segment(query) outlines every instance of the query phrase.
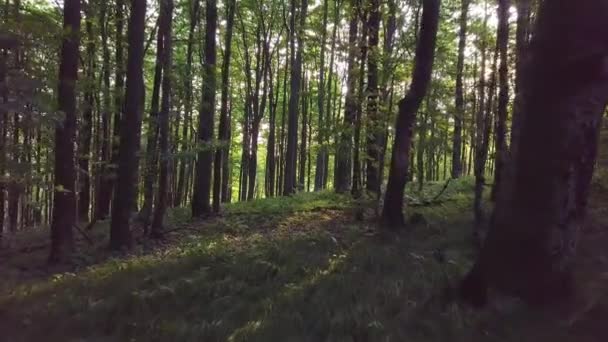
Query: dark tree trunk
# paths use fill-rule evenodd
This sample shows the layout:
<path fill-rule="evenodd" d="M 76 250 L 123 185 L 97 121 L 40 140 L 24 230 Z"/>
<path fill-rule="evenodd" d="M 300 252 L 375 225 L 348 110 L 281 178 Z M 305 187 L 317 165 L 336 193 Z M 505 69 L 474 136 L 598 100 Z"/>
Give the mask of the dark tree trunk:
<path fill-rule="evenodd" d="M 91 149 L 93 121 L 95 77 L 95 64 L 94 60 L 95 54 L 95 40 L 93 28 L 94 13 L 93 12 L 92 3 L 89 3 L 86 8 L 86 31 L 87 35 L 86 54 L 87 62 L 85 74 L 86 74 L 87 84 L 85 88 L 83 117 L 82 126 L 79 131 L 80 135 L 79 154 L 79 177 L 80 184 L 78 198 L 78 218 L 83 221 L 89 221 L 91 184 L 90 179 L 91 172 L 89 166 L 91 158 Z"/>
<path fill-rule="evenodd" d="M 74 249 L 74 242 L 72 229 L 75 223 L 76 207 L 75 189 L 76 173 L 74 155 L 77 119 L 75 87 L 78 75 L 79 53 L 79 39 L 81 15 L 80 0 L 64 0 L 64 32 L 68 32 L 63 38 L 62 43 L 59 76 L 58 99 L 58 107 L 65 115 L 63 122 L 57 123 L 55 130 L 55 165 L 53 217 L 51 227 L 51 248 L 49 258 L 49 263 L 57 263 L 66 260 Z"/>
<path fill-rule="evenodd" d="M 362 25 L 362 33 L 359 42 L 360 56 L 358 78 L 358 90 L 355 116 L 353 164 L 353 177 L 351 193 L 356 198 L 360 197 L 362 189 L 362 184 L 361 169 L 362 165 L 360 159 L 360 146 L 362 122 L 364 95 L 365 66 L 368 54 L 367 41 L 368 32 L 366 23 L 367 19 L 367 14 L 365 10 L 359 12 L 359 14 Z"/>
<path fill-rule="evenodd" d="M 132 238 L 130 228 L 130 218 L 136 194 L 138 163 L 139 165 L 138 151 L 142 117 L 143 75 L 144 42 L 145 26 L 146 0 L 132 0 L 128 31 L 129 49 L 127 63 L 127 74 L 124 111 L 121 122 L 118 172 L 113 200 L 110 236 L 110 248 L 116 250 L 132 247 Z"/>
<path fill-rule="evenodd" d="M 227 125 L 226 128 L 227 135 L 226 137 L 227 142 L 226 151 L 227 151 L 226 158 L 223 158 L 222 163 L 222 190 L 221 199 L 222 203 L 230 203 L 232 195 L 232 166 L 230 162 L 231 137 L 232 107 L 231 105 L 228 111 Z"/>
<path fill-rule="evenodd" d="M 367 107 L 367 135 L 366 147 L 367 151 L 366 166 L 366 188 L 368 195 L 375 199 L 379 198 L 380 194 L 380 185 L 379 170 L 381 150 L 380 147 L 382 131 L 379 106 L 378 71 L 378 62 L 380 55 L 378 49 L 380 22 L 380 0 L 370 0 L 369 6 L 370 12 L 367 24 L 368 28 L 368 60 Z"/>
<path fill-rule="evenodd" d="M 479 105 L 477 109 L 475 123 L 476 128 L 475 135 L 475 159 L 474 174 L 475 178 L 474 197 L 474 211 L 475 225 L 473 235 L 476 242 L 481 242 L 481 234 L 485 224 L 482 205 L 483 195 L 483 190 L 485 182 L 485 173 L 487 157 L 487 147 L 484 143 L 485 126 L 487 125 L 486 112 L 486 92 L 487 88 L 486 79 L 487 43 L 485 36 L 487 29 L 487 22 L 489 17 L 486 5 L 485 18 L 483 24 L 483 31 L 484 35 L 481 39 L 480 45 L 481 53 L 481 59 L 480 72 L 478 84 L 478 91 Z"/>
<path fill-rule="evenodd" d="M 162 82 L 162 92 L 161 109 L 159 115 L 159 152 L 160 156 L 159 167 L 159 182 L 155 205 L 151 231 L 151 237 L 158 238 L 162 236 L 163 224 L 168 201 L 169 159 L 170 159 L 169 142 L 169 113 L 171 106 L 172 84 L 172 44 L 173 0 L 162 0 L 161 5 L 161 10 L 165 19 L 164 27 L 159 25 L 159 30 L 163 35 L 163 42 L 162 67 L 163 71 Z"/>
<path fill-rule="evenodd" d="M 308 142 L 308 98 L 310 95 L 307 88 L 307 84 L 306 73 L 305 73 L 303 78 L 302 87 L 305 91 L 301 95 L 302 111 L 301 141 L 299 151 L 299 161 L 298 184 L 298 190 L 304 192 L 305 188 L 306 169 Z"/>
<path fill-rule="evenodd" d="M 389 177 L 384 203 L 383 216 L 385 223 L 395 228 L 404 226 L 405 222 L 403 214 L 403 200 L 409 165 L 409 157 L 412 134 L 412 127 L 415 121 L 416 113 L 426 94 L 430 82 L 434 59 L 439 17 L 440 0 L 428 0 L 423 3 L 423 9 L 421 25 L 416 50 L 412 80 L 407 94 L 399 103 L 399 112 L 396 124 L 395 140 L 393 148 Z"/>
<path fill-rule="evenodd" d="M 275 195 L 276 173 L 276 117 L 279 94 L 279 77 L 280 55 L 277 51 L 277 73 L 276 84 L 273 80 L 273 71 L 270 59 L 269 62 L 269 98 L 270 102 L 269 115 L 269 134 L 267 146 L 266 168 L 265 189 L 266 197 L 272 197 Z M 275 83 L 277 87 L 275 92 Z"/>
<path fill-rule="evenodd" d="M 325 59 L 326 43 L 328 14 L 328 0 L 323 0 L 323 14 L 321 43 L 320 60 L 320 65 L 318 85 L 319 92 L 317 97 L 318 111 L 318 131 L 317 142 L 319 146 L 319 151 L 316 160 L 315 183 L 314 190 L 317 191 L 321 190 L 323 186 L 322 181 L 325 168 L 324 162 L 326 150 L 324 145 L 325 141 L 324 137 L 325 133 L 324 118 L 325 92 L 323 91 L 325 82 Z"/>
<path fill-rule="evenodd" d="M 101 143 L 99 175 L 96 185 L 96 193 L 95 218 L 100 219 L 105 219 L 109 212 L 109 207 L 111 191 L 108 186 L 111 182 L 110 177 L 112 170 L 109 165 L 110 161 L 111 146 L 110 139 L 110 120 L 111 106 L 110 83 L 110 51 L 108 42 L 109 36 L 108 31 L 107 8 L 107 3 L 102 1 L 100 4 L 100 15 L 99 24 L 101 35 L 103 62 L 102 68 L 103 88 L 102 92 L 103 96 L 103 103 L 101 117 Z"/>
<path fill-rule="evenodd" d="M 336 151 L 337 155 L 336 171 L 337 177 L 335 187 L 337 193 L 346 193 L 351 189 L 352 181 L 352 165 L 353 143 L 353 130 L 357 114 L 357 99 L 355 90 L 357 83 L 356 58 L 357 52 L 358 9 L 356 0 L 351 0 L 348 46 L 347 69 L 347 92 L 345 96 L 345 102 L 344 125 Z"/>
<path fill-rule="evenodd" d="M 495 170 L 494 184 L 492 188 L 492 199 L 495 200 L 496 190 L 501 182 L 503 167 L 507 156 L 506 133 L 506 124 L 507 122 L 509 95 L 508 64 L 509 16 L 510 0 L 499 0 L 498 15 L 499 23 L 497 37 L 497 43 L 499 48 L 500 56 L 499 83 L 499 91 L 496 132 L 495 139 L 496 139 Z"/>
<path fill-rule="evenodd" d="M 306 14 L 308 5 L 307 0 L 301 0 L 301 9 L 299 15 L 299 24 L 296 31 L 296 0 L 292 0 L 291 5 L 291 21 L 290 25 L 291 29 L 291 63 L 292 61 L 289 106 L 289 114 L 285 168 L 283 195 L 287 196 L 295 193 L 296 189 L 297 151 L 297 137 L 301 80 L 302 72 L 303 37 L 306 18 Z M 296 49 L 296 39 L 297 41 L 297 52 Z"/>
<path fill-rule="evenodd" d="M 4 175 L 6 171 L 6 149 L 8 129 L 7 127 L 9 119 L 8 116 L 8 111 L 4 110 L 0 110 L 0 174 Z M 8 103 L 8 97 L 6 83 L 7 64 L 6 55 L 0 55 L 0 77 L 1 91 L 0 95 L 2 100 L 2 104 Z M 0 243 L 4 232 L 5 204 L 6 195 L 5 193 L 6 187 L 4 182 L 0 182 Z"/>
<path fill-rule="evenodd" d="M 189 28 L 186 58 L 186 68 L 184 80 L 184 111 L 185 115 L 184 120 L 184 124 L 182 132 L 182 151 L 187 151 L 189 147 L 189 135 L 192 119 L 192 111 L 193 105 L 192 100 L 193 96 L 192 83 L 192 66 L 194 49 L 195 31 L 198 21 L 200 5 L 199 0 L 191 0 L 189 3 Z M 190 159 L 184 159 L 180 164 L 178 174 L 178 182 L 175 199 L 175 205 L 184 205 L 184 194 L 187 182 L 188 175 L 186 169 L 191 163 Z"/>
<path fill-rule="evenodd" d="M 216 83 L 215 78 L 216 54 L 217 7 L 216 0 L 206 0 L 206 19 L 205 38 L 204 61 L 204 79 L 206 80 L 203 89 L 199 118 L 198 141 L 203 149 L 198 155 L 194 190 L 192 202 L 192 213 L 193 217 L 199 217 L 211 213 L 211 207 L 210 202 L 212 170 L 213 152 L 212 143 L 213 139 Z"/>
<path fill-rule="evenodd" d="M 279 167 L 277 181 L 277 189 L 276 194 L 283 194 L 284 177 L 285 169 L 285 130 L 287 111 L 287 83 L 289 67 L 289 62 L 288 62 L 290 54 L 289 44 L 290 43 L 286 42 L 286 46 L 285 65 L 284 72 L 282 90 L 283 88 L 282 100 L 282 104 L 281 127 L 279 139 Z"/>
<path fill-rule="evenodd" d="M 164 66 L 163 56 L 164 56 L 166 31 L 168 29 L 169 18 L 166 17 L 167 11 L 161 8 L 158 20 L 159 24 L 159 29 L 157 33 L 157 40 L 155 69 L 151 99 L 151 106 L 148 121 L 145 174 L 144 181 L 144 201 L 139 215 L 144 227 L 144 232 L 146 232 L 150 222 L 154 200 L 154 185 L 157 180 L 157 171 L 159 156 L 159 152 L 157 147 L 159 134 L 159 115 L 160 89 L 163 78 Z"/>
<path fill-rule="evenodd" d="M 213 209 L 216 213 L 220 211 L 221 193 L 221 185 L 223 181 L 223 175 L 224 159 L 229 158 L 228 139 L 228 107 L 230 66 L 231 58 L 231 52 L 232 36 L 235 12 L 236 0 L 230 0 L 227 4 L 226 14 L 227 20 L 225 37 L 224 52 L 222 64 L 221 79 L 221 96 L 220 115 L 218 133 L 218 138 L 222 145 L 215 153 L 213 196 Z"/>
<path fill-rule="evenodd" d="M 462 147 L 463 127 L 463 123 L 465 112 L 463 81 L 464 61 L 464 56 L 467 34 L 467 26 L 469 3 L 470 0 L 461 0 L 461 13 L 460 18 L 459 41 L 457 66 L 456 75 L 455 104 L 454 129 L 452 144 L 452 161 L 451 178 L 459 178 L 462 174 L 462 158 L 461 153 Z"/>
<path fill-rule="evenodd" d="M 558 0 L 542 2 L 534 36 L 528 52 L 530 57 L 526 63 L 522 88 L 521 126 L 514 145 L 512 167 L 505 168 L 489 232 L 476 264 L 462 283 L 461 296 L 477 305 L 484 305 L 487 288 L 491 287 L 501 292 L 517 296 L 531 304 L 546 305 L 568 302 L 573 292 L 572 268 L 578 234 L 584 220 L 592 175 L 597 153 L 597 143 L 601 119 L 608 101 L 608 75 L 605 62 L 608 51 L 605 38 L 608 34 L 605 21 L 608 16 L 608 4 L 603 1 L 589 1 Z"/>

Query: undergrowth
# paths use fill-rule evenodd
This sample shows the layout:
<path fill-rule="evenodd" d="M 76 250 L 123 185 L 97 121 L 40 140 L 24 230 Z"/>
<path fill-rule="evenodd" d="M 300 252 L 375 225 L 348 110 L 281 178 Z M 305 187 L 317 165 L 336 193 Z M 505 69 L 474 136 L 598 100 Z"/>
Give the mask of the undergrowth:
<path fill-rule="evenodd" d="M 0 329 L 9 341 L 107 340 L 114 341 L 457 341 L 518 339 L 510 326 L 501 324 L 496 313 L 475 313 L 442 299 L 443 290 L 454 285 L 471 266 L 473 252 L 468 241 L 471 227 L 471 180 L 454 181 L 437 204 L 407 209 L 409 215 L 416 213 L 426 218 L 408 232 L 389 235 L 377 233 L 375 221 L 356 221 L 350 210 L 354 204 L 347 197 L 330 193 L 302 194 L 287 198 L 261 200 L 230 205 L 222 216 L 201 222 L 189 222 L 186 210 L 176 210 L 171 215 L 172 224 L 188 227 L 168 247 L 126 257 L 116 257 L 73 273 L 61 273 L 50 279 L 16 287 L 0 298 Z M 429 186 L 429 194 L 436 194 L 444 185 L 437 183 Z M 438 252 L 446 259 L 443 263 L 437 260 Z"/>

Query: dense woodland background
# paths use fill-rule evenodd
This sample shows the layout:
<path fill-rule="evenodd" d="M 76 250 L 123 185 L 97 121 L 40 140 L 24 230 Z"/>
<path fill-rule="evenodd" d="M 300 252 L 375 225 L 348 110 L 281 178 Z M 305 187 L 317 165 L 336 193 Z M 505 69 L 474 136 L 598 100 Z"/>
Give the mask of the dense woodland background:
<path fill-rule="evenodd" d="M 353 331 L 352 341 L 405 336 L 396 323 L 413 309 L 426 310 L 437 301 L 444 307 L 459 298 L 478 308 L 487 305 L 488 288 L 520 298 L 528 304 L 578 303 L 576 251 L 590 209 L 595 220 L 603 169 L 596 170 L 600 131 L 608 95 L 606 5 L 603 1 L 469 0 L 130 0 L 5 0 L 0 6 L 0 227 L 2 250 L 11 270 L 17 259 L 43 251 L 49 267 L 42 276 L 29 267 L 7 282 L 14 292 L 4 301 L 16 309 L 63 285 L 74 298 L 53 297 L 63 316 L 93 308 L 97 319 L 112 317 L 114 310 L 136 311 L 148 328 L 127 322 L 111 336 L 144 336 L 228 338 L 230 331 L 213 317 L 258 311 L 233 302 L 232 312 L 216 302 L 217 298 L 236 298 L 244 292 L 255 299 L 308 272 L 305 288 L 321 289 L 315 300 L 342 297 L 315 285 L 320 276 L 341 274 L 330 282 L 374 282 L 367 272 L 383 274 L 390 295 L 377 297 L 351 293 L 367 305 L 363 311 L 336 303 L 357 318 L 339 329 Z M 153 305 L 173 305 L 178 316 L 187 314 L 193 298 L 215 303 L 201 327 L 155 324 L 168 318 Z M 276 305 L 298 305 L 296 322 L 311 322 L 309 297 L 287 296 Z M 84 283 L 104 293 L 119 291 L 108 306 L 80 291 Z M 363 328 L 359 320 L 379 308 L 382 317 Z M 136 284 L 125 280 L 142 265 L 146 280 Z M 248 336 L 262 324 L 251 321 L 237 332 Z M 179 272 L 190 272 L 202 264 L 200 278 L 180 278 Z M 421 264 L 431 275 L 410 274 L 408 279 L 399 278 Z M 92 268 L 69 281 L 61 272 Z M 313 340 L 331 339 L 333 329 L 323 325 L 312 328 L 330 332 Z M 174 295 L 184 289 L 181 299 L 163 301 L 165 290 Z M 397 296 L 409 309 L 386 307 Z M 126 306 L 135 296 L 151 307 Z M 147 293 L 148 279 L 163 291 Z M 98 323 L 79 316 L 80 328 Z M 120 284 L 110 291 L 99 277 Z M 229 317 L 226 324 L 239 325 L 243 317 Z M 14 317 L 0 310 L 0 319 L 10 323 Z M 35 281 L 31 288 L 12 286 L 24 281 Z M 280 319 L 270 325 L 281 338 Z M 412 287 L 402 294 L 403 282 L 414 279 Z M 208 292 L 196 292 L 187 284 L 198 284 Z M 424 287 L 424 301 L 411 290 Z M 407 260 L 403 269 L 395 266 L 395 260 Z M 311 245 L 298 245 L 303 234 Z"/>

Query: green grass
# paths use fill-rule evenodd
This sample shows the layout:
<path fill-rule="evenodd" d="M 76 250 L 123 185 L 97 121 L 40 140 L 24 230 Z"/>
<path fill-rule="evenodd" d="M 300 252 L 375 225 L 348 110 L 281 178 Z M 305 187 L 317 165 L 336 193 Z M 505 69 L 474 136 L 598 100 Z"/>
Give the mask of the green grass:
<path fill-rule="evenodd" d="M 172 222 L 186 225 L 197 231 L 180 232 L 170 246 L 124 258 L 114 258 L 74 273 L 66 273 L 15 288 L 0 299 L 0 329 L 5 337 L 20 341 L 56 340 L 147 341 L 440 341 L 503 340 L 516 337 L 510 327 L 499 324 L 497 313 L 474 313 L 451 303 L 446 309 L 439 305 L 439 296 L 448 283 L 455 283 L 471 265 L 472 253 L 468 239 L 471 227 L 469 180 L 452 183 L 455 189 L 445 193 L 446 202 L 430 207 L 417 207 L 407 211 L 423 214 L 427 222 L 411 228 L 411 232 L 391 235 L 373 233 L 376 227 L 373 221 L 358 222 L 352 218 L 352 202 L 346 197 L 329 193 L 303 194 L 288 198 L 262 200 L 228 206 L 222 217 L 203 222 L 186 222 L 187 211 L 177 210 L 171 214 Z M 439 264 L 432 255 L 437 248 L 443 249 L 448 260 L 445 265 Z M 433 195 L 443 184 L 435 184 L 429 190 Z"/>

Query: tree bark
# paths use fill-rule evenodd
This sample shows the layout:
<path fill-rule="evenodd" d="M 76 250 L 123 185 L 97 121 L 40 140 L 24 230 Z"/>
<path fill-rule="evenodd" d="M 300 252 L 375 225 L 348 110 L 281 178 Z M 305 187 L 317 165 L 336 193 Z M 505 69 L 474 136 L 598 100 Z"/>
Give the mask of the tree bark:
<path fill-rule="evenodd" d="M 328 0 L 323 0 L 323 11 L 322 32 L 320 46 L 321 50 L 320 53 L 320 65 L 318 85 L 319 92 L 317 97 L 318 111 L 318 129 L 317 142 L 319 146 L 319 151 L 316 158 L 315 175 L 315 183 L 314 190 L 318 191 L 322 189 L 323 185 L 322 186 L 323 175 L 325 168 L 324 162 L 326 153 L 324 143 L 325 141 L 324 136 L 325 132 L 324 119 L 325 92 L 323 91 L 325 83 L 325 61 L 326 41 L 328 17 Z"/>
<path fill-rule="evenodd" d="M 368 28 L 368 59 L 367 106 L 367 136 L 366 147 L 367 151 L 366 166 L 366 188 L 368 195 L 375 199 L 379 198 L 380 194 L 380 181 L 379 176 L 380 154 L 380 146 L 382 130 L 380 123 L 379 97 L 378 80 L 378 62 L 380 54 L 378 49 L 380 22 L 380 0 L 370 0 L 369 6 L 370 12 L 367 24 Z"/>
<path fill-rule="evenodd" d="M 231 49 L 236 0 L 230 0 L 227 4 L 226 15 L 227 19 L 225 37 L 224 52 L 222 64 L 221 79 L 221 96 L 220 115 L 218 133 L 218 138 L 221 144 L 220 148 L 218 148 L 215 154 L 213 196 L 213 209 L 216 213 L 220 211 L 221 193 L 221 186 L 223 179 L 223 174 L 222 170 L 224 166 L 224 159 L 229 158 L 228 139 L 228 107 L 230 66 L 231 58 Z"/>
<path fill-rule="evenodd" d="M 75 223 L 76 205 L 75 190 L 76 173 L 74 155 L 77 119 L 76 114 L 76 100 L 75 87 L 78 76 L 79 50 L 80 40 L 79 40 L 81 13 L 80 0 L 64 0 L 64 18 L 63 29 L 67 34 L 63 36 L 62 43 L 59 75 L 58 98 L 58 108 L 65 116 L 62 122 L 56 123 L 55 134 L 55 165 L 53 217 L 51 227 L 51 248 L 49 258 L 49 263 L 56 263 L 64 261 L 69 257 L 74 248 L 74 241 L 72 228 Z"/>
<path fill-rule="evenodd" d="M 146 4 L 146 0 L 131 0 L 131 12 L 128 27 L 128 33 L 129 49 L 127 61 L 127 74 L 124 111 L 121 123 L 120 135 L 118 172 L 113 200 L 110 234 L 110 248 L 116 250 L 132 247 L 132 238 L 130 228 L 130 217 L 135 202 L 136 188 L 138 183 L 137 172 L 139 161 L 138 152 L 142 116 L 143 74 L 144 43 Z"/>
<path fill-rule="evenodd" d="M 510 0 L 499 0 L 498 13 L 498 17 L 499 21 L 497 37 L 497 43 L 499 47 L 500 57 L 499 82 L 499 90 L 496 133 L 495 137 L 496 141 L 496 145 L 494 182 L 492 189 L 492 199 L 495 200 L 496 196 L 496 191 L 502 179 L 503 168 L 507 157 L 506 132 L 506 127 L 508 111 L 509 93 L 508 66 L 509 14 Z"/>
<path fill-rule="evenodd" d="M 203 89 L 199 118 L 198 141 L 202 150 L 198 154 L 195 183 L 192 204 L 192 213 L 193 217 L 199 217 L 211 213 L 210 197 L 211 193 L 212 164 L 213 158 L 213 148 L 212 144 L 213 138 L 216 82 L 215 80 L 216 50 L 217 10 L 217 5 L 216 0 L 206 0 L 206 19 L 205 38 L 204 61 L 204 79 L 206 80 Z"/>
<path fill-rule="evenodd" d="M 536 28 L 523 74 L 520 131 L 515 137 L 512 167 L 505 168 L 489 232 L 475 266 L 462 283 L 461 296 L 476 305 L 485 305 L 487 289 L 491 287 L 501 292 L 519 297 L 530 304 L 547 305 L 568 302 L 575 290 L 572 277 L 572 269 L 580 227 L 584 221 L 591 179 L 597 154 L 599 129 L 602 115 L 608 102 L 608 69 L 605 64 L 608 51 L 605 38 L 608 33 L 605 22 L 608 17 L 608 4 L 603 1 L 589 1 L 558 0 L 542 2 Z"/>
<path fill-rule="evenodd" d="M 459 41 L 457 65 L 456 76 L 455 103 L 454 130 L 452 144 L 452 162 L 451 177 L 455 179 L 461 177 L 463 168 L 462 167 L 462 159 L 461 152 L 462 148 L 463 126 L 463 121 L 465 113 L 463 77 L 464 65 L 464 54 L 466 45 L 468 13 L 470 0 L 461 0 L 461 9 L 459 35 Z"/>
<path fill-rule="evenodd" d="M 170 157 L 169 142 L 169 114 L 171 107 L 172 85 L 172 43 L 173 5 L 173 0 L 162 0 L 161 5 L 161 10 L 165 18 L 165 25 L 162 30 L 159 24 L 159 30 L 163 35 L 163 43 L 162 66 L 163 71 L 162 82 L 162 92 L 161 109 L 159 115 L 159 152 L 160 156 L 159 167 L 159 182 L 155 205 L 151 231 L 152 238 L 158 238 L 162 236 L 165 213 L 167 208 L 168 199 L 169 161 Z"/>
<path fill-rule="evenodd" d="M 299 15 L 299 24 L 296 31 L 296 1 L 292 0 L 291 5 L 291 21 L 290 25 L 291 29 L 291 62 L 292 60 L 289 106 L 289 116 L 287 137 L 287 141 L 283 195 L 288 196 L 296 192 L 297 143 L 298 141 L 297 136 L 301 79 L 302 71 L 303 38 L 306 15 L 308 5 L 307 0 L 301 0 L 301 9 Z M 296 39 L 297 41 L 297 51 L 296 48 Z"/>
<path fill-rule="evenodd" d="M 383 212 L 383 218 L 386 224 L 393 228 L 403 227 L 405 223 L 403 212 L 403 199 L 409 165 L 409 157 L 412 134 L 412 127 L 415 121 L 416 113 L 420 106 L 426 93 L 430 82 L 435 53 L 435 49 L 439 18 L 440 0 L 428 0 L 423 3 L 423 10 L 420 30 L 416 50 L 412 80 L 407 94 L 399 103 L 399 112 L 396 124 L 396 129 L 387 189 L 385 196 Z"/>
<path fill-rule="evenodd" d="M 357 105 L 357 99 L 355 91 L 357 80 L 356 64 L 357 46 L 358 20 L 358 4 L 357 0 L 351 0 L 348 46 L 347 69 L 347 91 L 345 98 L 344 126 L 341 131 L 340 140 L 336 151 L 337 155 L 336 172 L 337 176 L 335 188 L 337 193 L 346 193 L 351 189 L 352 183 L 352 165 L 353 143 L 353 131 L 356 117 Z"/>

